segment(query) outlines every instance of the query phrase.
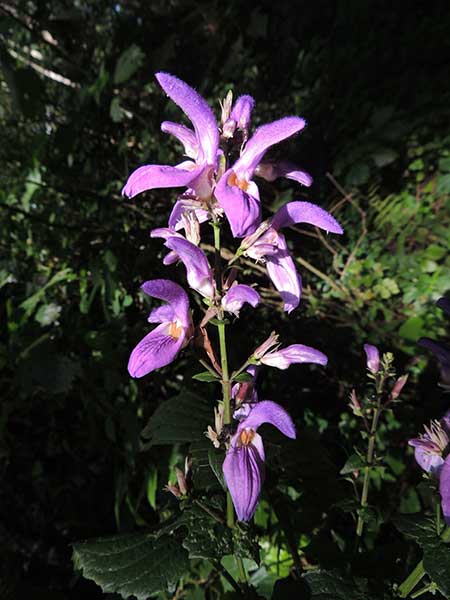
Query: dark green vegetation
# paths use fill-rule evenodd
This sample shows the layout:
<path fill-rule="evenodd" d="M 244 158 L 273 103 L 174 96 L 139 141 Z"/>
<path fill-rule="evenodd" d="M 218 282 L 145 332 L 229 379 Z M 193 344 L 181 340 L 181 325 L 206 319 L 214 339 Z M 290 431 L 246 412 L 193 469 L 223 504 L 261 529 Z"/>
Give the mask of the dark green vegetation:
<path fill-rule="evenodd" d="M 184 357 L 165 370 L 134 383 L 125 371 L 129 352 L 146 329 L 147 309 L 137 287 L 148 278 L 174 276 L 175 268 L 161 266 L 161 242 L 148 239 L 148 229 L 165 223 L 175 196 L 174 191 L 154 191 L 128 202 L 119 192 L 131 170 L 146 162 L 174 164 L 179 149 L 158 130 L 162 119 L 178 120 L 179 112 L 166 99 L 152 78 L 155 70 L 167 70 L 195 86 L 216 108 L 228 89 L 255 96 L 254 125 L 291 113 L 306 117 L 308 130 L 282 149 L 315 177 L 315 186 L 300 195 L 333 210 L 347 231 L 343 239 L 325 238 L 309 228 L 288 232 L 306 287 L 301 307 L 287 321 L 264 276 L 249 265 L 248 269 L 266 289 L 264 307 L 252 312 L 249 330 L 239 325 L 229 332 L 236 349 L 235 368 L 267 334 L 269 322 L 288 343 L 301 342 L 322 349 L 330 358 L 327 370 L 300 367 L 264 375 L 261 394 L 283 404 L 296 419 L 301 435 L 289 448 L 273 433 L 272 458 L 262 503 L 256 518 L 256 532 L 262 535 L 261 566 L 251 577 L 261 596 L 269 598 L 276 578 L 274 598 L 381 598 L 404 579 L 422 556 L 419 546 L 439 555 L 444 574 L 430 573 L 445 594 L 450 590 L 448 549 L 433 533 L 433 525 L 397 513 L 414 513 L 433 506 L 432 493 L 414 463 L 406 441 L 422 429 L 422 423 L 442 415 L 450 400 L 437 389 L 438 371 L 414 342 L 422 335 L 444 336 L 444 320 L 432 303 L 450 289 L 450 90 L 450 11 L 446 2 L 395 4 L 388 2 L 316 2 L 298 4 L 298 15 L 291 2 L 261 3 L 257 9 L 239 1 L 199 3 L 188 1 L 0 1 L 1 238 L 0 273 L 1 314 L 0 487 L 0 597 L 99 598 L 101 588 L 73 573 L 70 543 L 118 532 L 153 531 L 141 540 L 149 555 L 170 556 L 170 573 L 154 568 L 142 591 L 176 585 L 177 573 L 185 577 L 178 599 L 221 598 L 227 582 L 215 567 L 222 554 L 239 553 L 250 561 L 259 558 L 246 530 L 238 540 L 194 503 L 169 528 L 158 530 L 159 522 L 175 513 L 178 502 L 163 490 L 175 464 L 182 465 L 190 429 L 196 440 L 207 424 L 201 404 L 188 409 L 191 391 L 214 398 L 219 388 L 190 379 L 197 371 Z M 358 424 L 347 408 L 347 394 L 365 380 L 362 344 L 368 340 L 395 354 L 398 371 L 412 373 L 401 404 L 386 416 L 379 433 L 379 457 L 367 508 L 365 535 L 359 553 L 354 553 L 355 503 L 350 477 L 360 466 L 339 474 L 355 445 L 365 452 Z M 206 489 L 211 511 L 221 514 L 223 494 L 208 465 L 215 462 L 206 442 L 191 446 L 200 497 Z M 150 427 L 146 440 L 139 435 L 156 408 L 182 393 L 181 416 L 173 408 L 173 429 Z M 262 188 L 267 213 L 300 193 L 293 184 Z M 300 582 L 287 578 L 293 566 L 308 573 Z M 234 562 L 222 563 L 234 575 Z M 86 547 L 77 546 L 77 563 Z"/>

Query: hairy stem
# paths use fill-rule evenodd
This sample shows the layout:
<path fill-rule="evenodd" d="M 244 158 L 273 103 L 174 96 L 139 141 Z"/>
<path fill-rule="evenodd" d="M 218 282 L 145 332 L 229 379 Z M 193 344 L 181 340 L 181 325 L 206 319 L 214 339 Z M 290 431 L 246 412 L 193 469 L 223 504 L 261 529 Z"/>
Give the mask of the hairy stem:
<path fill-rule="evenodd" d="M 222 390 L 224 411 L 223 418 L 223 423 L 226 429 L 230 429 L 231 421 L 231 383 L 229 375 L 226 339 L 226 323 L 223 318 L 223 312 L 219 310 L 218 317 L 219 320 L 218 327 L 221 366 L 222 372 Z M 220 223 L 216 221 L 213 222 L 214 236 L 215 264 L 214 272 L 217 290 L 220 292 L 222 288 L 221 257 Z M 226 518 L 228 527 L 232 529 L 235 527 L 234 509 L 232 499 L 229 491 L 227 491 L 227 497 Z M 247 579 L 245 567 L 242 558 L 236 556 L 236 560 L 239 576 L 239 580 L 246 585 Z"/>
<path fill-rule="evenodd" d="M 374 411 L 369 436 L 369 440 L 366 458 L 366 465 L 364 471 L 364 476 L 363 487 L 360 502 L 361 509 L 364 509 L 368 503 L 368 498 L 371 470 L 373 466 L 376 435 L 380 415 L 382 409 L 381 407 L 380 396 L 378 396 L 377 405 Z M 359 539 L 362 536 L 364 525 L 363 515 L 359 514 L 358 517 L 356 533 Z"/>

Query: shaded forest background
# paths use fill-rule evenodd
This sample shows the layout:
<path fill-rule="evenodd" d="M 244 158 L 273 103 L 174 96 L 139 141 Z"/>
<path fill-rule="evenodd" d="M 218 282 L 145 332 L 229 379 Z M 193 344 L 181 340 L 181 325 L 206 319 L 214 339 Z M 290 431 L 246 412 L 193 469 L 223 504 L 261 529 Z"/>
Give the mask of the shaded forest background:
<path fill-rule="evenodd" d="M 342 240 L 327 238 L 310 229 L 294 228 L 289 235 L 306 288 L 301 306 L 288 320 L 262 272 L 248 263 L 248 271 L 264 289 L 264 308 L 251 314 L 252 343 L 266 339 L 268 321 L 288 343 L 307 343 L 329 354 L 329 369 L 291 369 L 288 374 L 268 374 L 262 382 L 264 396 L 282 401 L 299 422 L 317 432 L 336 469 L 344 463 L 357 433 L 346 410 L 348 392 L 364 378 L 363 343 L 369 341 L 395 353 L 398 367 L 410 373 L 409 403 L 400 408 L 385 434 L 396 466 L 385 482 L 383 503 L 395 508 L 407 497 L 406 513 L 421 508 L 414 486 L 421 479 L 407 454 L 406 440 L 421 429 L 423 421 L 441 414 L 447 405 L 436 386 L 438 368 L 415 344 L 419 336 L 443 337 L 446 324 L 433 302 L 450 290 L 450 87 L 450 10 L 446 2 L 396 4 L 386 1 L 244 2 L 139 1 L 0 1 L 0 215 L 1 372 L 0 433 L 0 525 L 2 597 L 100 598 L 100 589 L 75 574 L 70 559 L 71 541 L 157 523 L 157 511 L 168 501 L 162 489 L 177 458 L 167 446 L 143 452 L 140 433 L 152 412 L 167 398 L 186 388 L 203 390 L 191 377 L 195 369 L 187 357 L 143 380 L 131 381 L 126 369 L 129 352 L 145 331 L 145 305 L 138 286 L 148 278 L 177 276 L 161 264 L 161 243 L 148 237 L 149 229 L 166 223 L 175 195 L 170 191 L 152 191 L 128 202 L 119 193 L 131 170 L 145 163 L 175 164 L 180 149 L 158 129 L 162 120 L 179 120 L 179 110 L 167 101 L 152 75 L 161 69 L 177 75 L 199 90 L 216 110 L 229 89 L 256 97 L 253 126 L 290 114 L 302 115 L 309 124 L 304 133 L 281 149 L 314 176 L 314 185 L 305 192 L 288 183 L 263 188 L 267 216 L 286 201 L 305 197 L 332 211 L 347 231 Z M 232 332 L 237 362 L 254 348 L 244 326 Z"/>

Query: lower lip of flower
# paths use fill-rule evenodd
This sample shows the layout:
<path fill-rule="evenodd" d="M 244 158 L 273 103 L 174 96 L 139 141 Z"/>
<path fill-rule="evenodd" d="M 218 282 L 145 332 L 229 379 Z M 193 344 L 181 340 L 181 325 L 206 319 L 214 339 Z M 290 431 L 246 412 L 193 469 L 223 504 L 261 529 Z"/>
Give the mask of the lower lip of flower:
<path fill-rule="evenodd" d="M 169 326 L 169 332 L 168 332 L 171 337 L 175 339 L 179 339 L 180 335 L 182 334 L 183 328 L 176 320 L 175 322 L 171 322 Z"/>
<path fill-rule="evenodd" d="M 239 180 L 237 176 L 233 171 L 229 176 L 227 182 L 228 186 L 236 186 L 238 187 L 245 192 L 248 190 L 249 184 L 250 183 L 245 180 Z"/>
<path fill-rule="evenodd" d="M 252 429 L 244 429 L 241 433 L 239 437 L 239 441 L 240 445 L 245 446 L 246 446 L 250 445 L 256 434 L 256 432 Z"/>

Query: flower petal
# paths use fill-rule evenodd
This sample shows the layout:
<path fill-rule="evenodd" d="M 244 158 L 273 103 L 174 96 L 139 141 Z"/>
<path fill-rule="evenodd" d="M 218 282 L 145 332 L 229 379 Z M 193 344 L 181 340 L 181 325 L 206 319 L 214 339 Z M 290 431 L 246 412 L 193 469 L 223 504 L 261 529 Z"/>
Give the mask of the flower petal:
<path fill-rule="evenodd" d="M 260 296 L 257 291 L 249 286 L 241 284 L 233 285 L 222 299 L 222 306 L 227 311 L 238 315 L 244 303 L 248 303 L 255 308 L 260 301 Z"/>
<path fill-rule="evenodd" d="M 271 252 L 271 254 L 266 254 L 266 267 L 268 275 L 284 302 L 284 310 L 289 313 L 296 308 L 299 304 L 301 296 L 302 286 L 301 279 L 297 272 L 292 258 L 289 253 L 284 235 L 278 232 L 276 250 Z"/>
<path fill-rule="evenodd" d="M 133 378 L 139 378 L 153 371 L 169 364 L 173 361 L 179 352 L 184 342 L 185 336 L 185 330 L 181 330 L 179 337 L 176 338 L 169 334 L 169 324 L 165 323 L 158 326 L 143 338 L 134 349 L 131 354 L 128 365 L 128 371 Z"/>
<path fill-rule="evenodd" d="M 440 486 L 441 504 L 444 517 L 446 524 L 450 526 L 450 457 L 447 457 L 442 468 L 440 475 Z"/>
<path fill-rule="evenodd" d="M 292 364 L 312 363 L 326 365 L 328 361 L 327 356 L 314 348 L 300 344 L 294 344 L 280 350 L 273 352 L 267 354 L 260 359 L 261 363 L 270 366 L 278 368 L 283 370 L 287 368 Z"/>
<path fill-rule="evenodd" d="M 176 232 L 184 228 L 184 224 L 182 218 L 183 214 L 187 211 L 194 211 L 199 222 L 202 223 L 209 220 L 210 216 L 209 212 L 205 209 L 188 205 L 185 201 L 181 200 L 177 200 L 172 209 L 168 222 L 169 228 L 174 229 Z"/>
<path fill-rule="evenodd" d="M 199 156 L 198 162 L 205 162 L 211 165 L 215 164 L 217 151 L 219 144 L 219 133 L 215 117 L 213 112 L 206 102 L 196 91 L 183 81 L 174 76 L 164 72 L 156 73 L 156 77 L 159 83 L 168 96 L 179 106 L 188 117 L 193 124 L 196 134 L 203 156 Z"/>
<path fill-rule="evenodd" d="M 297 133 L 305 127 L 305 120 L 297 117 L 286 117 L 270 123 L 260 126 L 247 143 L 241 156 L 234 165 L 233 170 L 239 177 L 249 180 L 266 151 L 272 146 Z"/>
<path fill-rule="evenodd" d="M 175 123 L 168 121 L 164 121 L 161 125 L 161 130 L 177 138 L 182 143 L 186 155 L 195 160 L 198 154 L 199 146 L 198 142 L 193 131 L 181 124 Z"/>
<path fill-rule="evenodd" d="M 173 308 L 168 303 L 163 305 L 155 308 L 151 312 L 147 320 L 151 323 L 168 323 L 173 322 L 176 318 Z"/>
<path fill-rule="evenodd" d="M 375 374 L 379 371 L 380 363 L 379 352 L 377 347 L 373 345 L 369 344 L 364 344 L 364 350 L 366 354 L 366 362 L 368 370 Z"/>
<path fill-rule="evenodd" d="M 165 245 L 169 248 L 177 253 L 186 268 L 187 278 L 190 287 L 206 297 L 211 299 L 214 295 L 214 285 L 211 270 L 207 258 L 202 250 L 190 242 L 180 237 L 171 237 L 166 241 Z"/>
<path fill-rule="evenodd" d="M 299 170 L 297 166 L 287 161 L 270 161 L 259 163 L 255 171 L 255 175 L 259 176 L 270 182 L 272 182 L 281 177 L 293 180 L 307 187 L 311 186 L 313 182 L 311 175 L 301 170 Z"/>
<path fill-rule="evenodd" d="M 176 317 L 184 327 L 188 327 L 190 324 L 189 307 L 189 300 L 187 295 L 183 288 L 176 283 L 166 279 L 156 279 L 154 280 L 150 280 L 144 283 L 141 288 L 147 295 L 168 302 L 172 309 Z"/>
<path fill-rule="evenodd" d="M 261 218 L 261 211 L 258 188 L 254 182 L 250 182 L 246 192 L 236 185 L 228 185 L 228 181 L 232 173 L 233 169 L 229 169 L 221 178 L 218 183 L 215 190 L 215 195 L 229 222 L 232 231 L 233 237 L 244 237 L 254 232 L 260 224 Z"/>
<path fill-rule="evenodd" d="M 286 204 L 279 209 L 272 220 L 272 226 L 276 229 L 298 223 L 307 223 L 315 226 L 332 233 L 342 234 L 343 230 L 337 221 L 327 211 L 312 203 L 300 201 L 294 201 Z"/>
<path fill-rule="evenodd" d="M 415 459 L 418 464 L 425 472 L 435 474 L 433 475 L 439 476 L 441 468 L 444 463 L 443 459 L 440 455 L 428 453 L 423 446 L 415 446 L 414 442 L 416 440 L 410 440 L 408 445 L 414 446 L 414 451 Z"/>
<path fill-rule="evenodd" d="M 177 187 L 186 187 L 200 175 L 202 168 L 187 170 L 180 168 L 170 166 L 152 165 L 146 165 L 135 170 L 128 179 L 121 193 L 128 198 L 132 198 L 140 193 L 151 189 Z"/>
<path fill-rule="evenodd" d="M 248 521 L 252 518 L 259 500 L 261 489 L 265 474 L 264 459 L 260 454 L 257 445 L 261 450 L 262 444 L 261 438 L 256 445 L 250 444 L 246 446 L 237 446 L 238 433 L 233 438 L 222 467 L 226 483 L 231 495 L 236 512 L 239 521 Z"/>
<path fill-rule="evenodd" d="M 237 433 L 241 433 L 243 429 L 256 429 L 264 423 L 268 423 L 273 425 L 282 433 L 286 436 L 292 439 L 296 438 L 295 426 L 290 416 L 285 409 L 273 401 L 268 400 L 264 400 L 257 403 L 251 411 L 248 417 L 239 424 L 237 429 Z"/>
<path fill-rule="evenodd" d="M 239 96 L 233 106 L 230 116 L 230 118 L 236 122 L 238 128 L 242 130 L 248 129 L 250 122 L 251 114 L 254 108 L 255 102 L 252 96 L 248 95 Z"/>

